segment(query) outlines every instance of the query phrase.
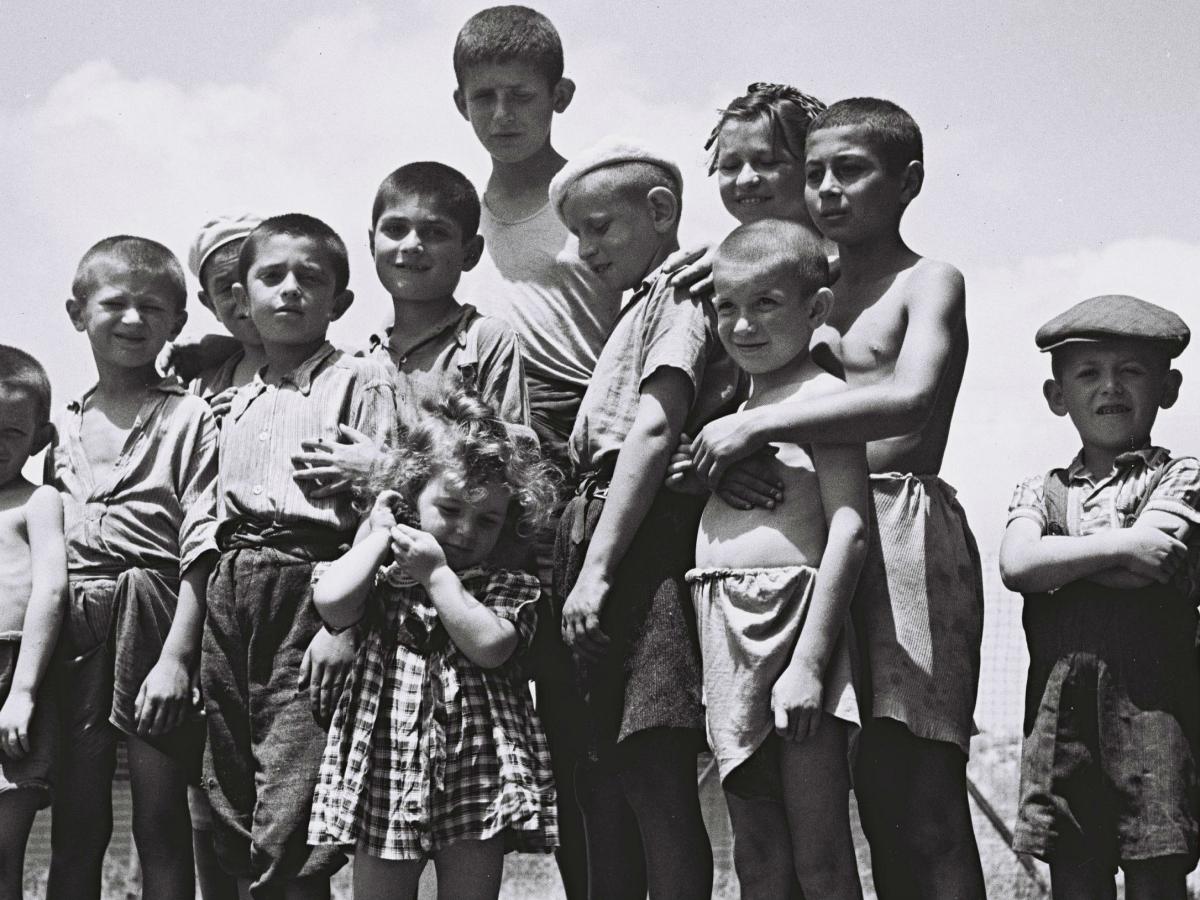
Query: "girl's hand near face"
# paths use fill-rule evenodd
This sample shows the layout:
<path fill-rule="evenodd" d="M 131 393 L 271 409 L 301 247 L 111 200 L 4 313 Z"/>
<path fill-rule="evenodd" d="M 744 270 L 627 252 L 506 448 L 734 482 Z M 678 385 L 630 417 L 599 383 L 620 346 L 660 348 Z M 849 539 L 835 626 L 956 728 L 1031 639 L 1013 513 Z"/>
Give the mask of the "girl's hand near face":
<path fill-rule="evenodd" d="M 430 533 L 402 524 L 395 524 L 390 531 L 392 553 L 395 559 L 409 575 L 423 584 L 427 583 L 436 569 L 447 565 L 445 554 L 439 543 Z"/>

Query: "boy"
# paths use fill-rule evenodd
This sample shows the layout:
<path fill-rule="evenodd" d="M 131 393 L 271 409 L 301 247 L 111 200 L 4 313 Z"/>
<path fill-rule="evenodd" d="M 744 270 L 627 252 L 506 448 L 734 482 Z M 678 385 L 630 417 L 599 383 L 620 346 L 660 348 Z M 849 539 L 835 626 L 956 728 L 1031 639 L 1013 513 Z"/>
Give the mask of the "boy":
<path fill-rule="evenodd" d="M 938 478 L 967 352 L 963 277 L 953 266 L 921 257 L 905 245 L 900 233 L 900 218 L 923 184 L 922 142 L 918 126 L 906 112 L 888 101 L 860 98 L 838 102 L 813 119 L 806 142 L 806 202 L 815 225 L 838 246 L 842 275 L 834 287 L 835 304 L 821 336 L 840 357 L 850 389 L 838 394 L 752 409 L 710 423 L 693 443 L 694 466 L 701 478 L 715 485 L 728 465 L 771 442 L 818 443 L 835 434 L 840 442 L 866 441 L 874 511 L 871 545 L 852 610 L 870 674 L 870 715 L 863 723 L 855 782 L 879 897 L 983 897 L 983 877 L 967 804 L 966 765 L 978 679 L 983 610 L 982 578 L 977 548 L 952 489 Z"/>
<path fill-rule="evenodd" d="M 1023 480 L 1014 494 L 999 559 L 1005 586 L 1025 594 L 1024 624 L 1031 658 L 1025 712 L 1020 801 L 1013 848 L 1049 861 L 1054 897 L 1115 897 L 1115 868 L 1123 868 L 1127 898 L 1186 898 L 1185 876 L 1197 861 L 1197 752 L 1200 739 L 1200 670 L 1194 649 L 1200 556 L 1192 539 L 1200 519 L 1200 463 L 1151 444 L 1151 430 L 1159 409 L 1174 405 L 1182 378 L 1169 362 L 1188 344 L 1189 329 L 1177 315 L 1131 296 L 1100 296 L 1078 304 L 1038 329 L 1036 346 L 1051 354 L 1052 376 L 1042 388 L 1052 413 L 1070 417 L 1083 446 L 1069 466 Z"/>
<path fill-rule="evenodd" d="M 734 834 L 734 859 L 743 898 L 788 897 L 796 879 L 807 897 L 858 898 L 862 897 L 849 821 L 847 742 L 859 719 L 846 636 L 850 604 L 867 547 L 868 476 L 863 445 L 777 444 L 772 469 L 783 485 L 784 501 L 775 509 L 738 509 L 714 497 L 705 507 L 696 542 L 696 569 L 688 573 L 699 627 L 709 738 L 722 778 Z M 814 398 L 845 390 L 844 382 L 821 369 L 809 354 L 809 340 L 831 310 L 830 269 L 820 238 L 797 222 L 767 219 L 737 228 L 719 246 L 713 266 L 718 334 L 731 359 L 752 376 L 747 409 Z"/>
<path fill-rule="evenodd" d="M 346 356 L 326 341 L 326 330 L 352 303 L 345 244 L 326 224 L 310 216 L 291 214 L 267 219 L 245 239 L 239 258 L 234 298 L 249 314 L 263 342 L 266 365 L 236 395 L 220 429 L 220 500 L 223 519 L 216 539 L 222 554 L 211 579 L 201 669 L 210 737 L 205 754 L 205 783 L 215 816 L 214 831 L 221 866 L 244 881 L 253 879 L 253 893 L 283 898 L 328 896 L 328 877 L 344 860 L 333 848 L 308 848 L 305 843 L 311 799 L 326 733 L 318 721 L 327 722 L 354 651 L 354 632 L 333 634 L 322 628 L 311 601 L 310 582 L 314 561 L 335 558 L 350 541 L 358 520 L 348 492 L 317 498 L 292 478 L 294 449 L 306 438 L 334 441 L 345 424 L 377 444 L 394 437 L 396 402 L 390 374 L 378 361 Z M 308 691 L 311 710 L 296 700 L 297 689 Z"/>
<path fill-rule="evenodd" d="M 24 464 L 50 441 L 50 385 L 44 369 L 32 356 L 16 348 L 0 345 L 0 897 L 22 897 L 23 864 L 27 841 L 37 810 L 50 804 L 57 738 L 57 719 L 46 677 L 62 618 L 67 583 L 61 500 L 52 486 L 34 486 L 21 475 Z"/>
<path fill-rule="evenodd" d="M 118 740 L 126 739 L 133 797 L 133 825 L 145 897 L 192 897 L 194 880 L 186 786 L 199 751 L 196 721 L 189 716 L 208 574 L 215 554 L 214 482 L 216 471 L 217 428 L 206 403 L 188 393 L 178 379 L 158 375 L 155 357 L 185 323 L 186 286 L 180 262 L 161 244 L 141 237 L 115 236 L 93 245 L 79 263 L 66 309 L 74 327 L 88 336 L 99 377 L 96 385 L 55 417 L 56 440 L 47 457 L 47 478 L 63 495 L 69 593 L 59 644 L 59 699 L 64 735 L 53 814 L 52 853 L 47 895 L 52 900 L 100 897 L 102 861 L 112 829 L 111 790 Z"/>
<path fill-rule="evenodd" d="M 248 315 L 238 308 L 231 289 L 236 280 L 238 254 L 245 238 L 263 219 L 252 215 L 219 216 L 204 224 L 189 250 L 188 259 L 189 268 L 200 284 L 198 295 L 201 304 L 208 308 L 240 346 L 223 363 L 201 371 L 189 386 L 190 390 L 210 403 L 218 420 L 226 412 L 235 389 L 250 381 L 254 373 L 266 363 L 261 341 Z"/>
<path fill-rule="evenodd" d="M 583 721 L 589 761 L 577 775 L 588 850 L 588 897 L 654 897 L 709 897 L 712 883 L 711 850 L 699 808 L 695 771 L 696 753 L 703 744 L 697 638 L 684 575 L 693 563 L 695 531 L 702 505 L 697 498 L 660 490 L 671 453 L 683 428 L 699 425 L 735 399 L 737 375 L 715 336 L 710 313 L 701 302 L 669 287 L 658 266 L 675 249 L 682 178 L 676 165 L 640 145 L 608 139 L 565 166 L 551 182 L 550 195 L 556 210 L 579 243 L 580 259 L 613 290 L 637 289 L 601 354 L 576 420 L 570 448 L 582 485 L 560 521 L 555 553 L 555 599 L 566 598 L 561 610 L 561 633 L 578 658 L 581 684 L 588 699 Z"/>

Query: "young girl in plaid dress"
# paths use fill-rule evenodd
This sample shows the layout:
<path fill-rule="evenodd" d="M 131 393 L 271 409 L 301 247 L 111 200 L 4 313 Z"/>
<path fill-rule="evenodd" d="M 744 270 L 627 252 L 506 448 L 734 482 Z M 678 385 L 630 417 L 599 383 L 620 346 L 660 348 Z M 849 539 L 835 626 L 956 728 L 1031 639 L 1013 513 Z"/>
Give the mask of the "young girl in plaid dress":
<path fill-rule="evenodd" d="M 354 849 L 354 897 L 416 897 L 418 881 L 427 859 L 434 859 L 441 898 L 497 897 L 506 850 L 547 851 L 556 846 L 555 794 L 543 730 L 536 717 L 521 660 L 534 632 L 539 585 L 535 576 L 490 565 L 487 560 L 505 528 L 532 528 L 551 506 L 554 491 L 549 468 L 527 442 L 515 440 L 488 405 L 461 392 L 423 401 L 401 449 L 391 455 L 379 483 L 397 488 L 381 490 L 350 551 L 330 565 L 314 587 L 314 601 L 328 628 L 345 629 L 361 622 L 365 635 L 354 669 L 336 708 L 314 798 L 308 842 L 341 844 Z"/>

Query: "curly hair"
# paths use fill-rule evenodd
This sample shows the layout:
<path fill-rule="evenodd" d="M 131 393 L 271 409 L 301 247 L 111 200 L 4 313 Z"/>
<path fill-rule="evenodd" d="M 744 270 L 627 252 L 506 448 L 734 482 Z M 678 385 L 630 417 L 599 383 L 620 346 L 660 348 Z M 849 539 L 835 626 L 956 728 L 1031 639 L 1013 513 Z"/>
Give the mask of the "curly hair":
<path fill-rule="evenodd" d="M 719 133 L 728 120 L 752 120 L 761 116 L 766 118 L 770 125 L 773 141 L 795 159 L 803 161 L 806 134 L 811 123 L 826 107 L 822 101 L 789 85 L 761 82 L 755 82 L 748 86 L 747 93 L 734 99 L 727 107 L 719 111 L 719 118 L 703 148 L 709 150 L 708 175 L 716 173 L 719 151 Z"/>
<path fill-rule="evenodd" d="M 415 517 L 416 499 L 434 475 L 449 473 L 459 481 L 469 496 L 501 483 L 511 492 L 509 517 L 517 517 L 522 534 L 547 523 L 559 493 L 561 476 L 552 463 L 543 459 L 535 439 L 500 419 L 493 407 L 469 390 L 460 387 L 422 398 L 403 418 L 402 441 L 375 470 L 366 487 L 371 500 L 384 490 L 398 490 L 409 508 L 403 512 Z"/>

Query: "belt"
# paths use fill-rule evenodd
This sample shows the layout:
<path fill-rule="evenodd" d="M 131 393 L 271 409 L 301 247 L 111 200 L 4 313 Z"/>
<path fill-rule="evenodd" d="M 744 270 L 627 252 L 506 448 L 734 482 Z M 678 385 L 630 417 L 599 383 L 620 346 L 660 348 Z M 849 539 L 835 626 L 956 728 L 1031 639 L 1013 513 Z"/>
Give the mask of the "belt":
<path fill-rule="evenodd" d="M 347 551 L 353 540 L 353 532 L 341 532 L 329 527 L 319 525 L 284 523 L 241 516 L 234 516 L 222 521 L 217 527 L 216 542 L 220 552 L 243 549 L 274 549 L 306 560 L 322 561 L 335 559 Z"/>

